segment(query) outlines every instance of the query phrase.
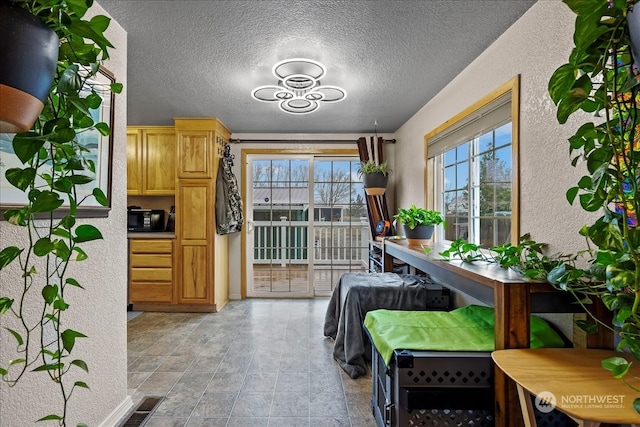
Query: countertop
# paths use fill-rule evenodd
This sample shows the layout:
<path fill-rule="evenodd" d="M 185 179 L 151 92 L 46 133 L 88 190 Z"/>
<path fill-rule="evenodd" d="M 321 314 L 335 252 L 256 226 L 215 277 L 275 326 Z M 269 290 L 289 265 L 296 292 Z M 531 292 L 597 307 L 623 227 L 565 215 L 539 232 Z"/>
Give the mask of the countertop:
<path fill-rule="evenodd" d="M 130 239 L 175 239 L 175 232 L 128 232 L 127 236 L 129 240 Z"/>

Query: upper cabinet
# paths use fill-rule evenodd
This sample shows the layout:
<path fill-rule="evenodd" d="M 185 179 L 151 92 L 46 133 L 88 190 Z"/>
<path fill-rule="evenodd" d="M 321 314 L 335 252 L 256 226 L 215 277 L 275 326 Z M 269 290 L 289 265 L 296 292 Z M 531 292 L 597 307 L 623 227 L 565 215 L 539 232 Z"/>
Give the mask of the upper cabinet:
<path fill-rule="evenodd" d="M 196 129 L 183 130 L 181 128 L 178 132 L 178 178 L 202 178 L 207 179 L 213 177 L 213 168 L 212 139 L 212 131 Z"/>
<path fill-rule="evenodd" d="M 133 195 L 162 196 L 175 195 L 176 145 L 176 134 L 173 126 L 151 126 L 147 127 L 127 127 L 127 195 Z"/>

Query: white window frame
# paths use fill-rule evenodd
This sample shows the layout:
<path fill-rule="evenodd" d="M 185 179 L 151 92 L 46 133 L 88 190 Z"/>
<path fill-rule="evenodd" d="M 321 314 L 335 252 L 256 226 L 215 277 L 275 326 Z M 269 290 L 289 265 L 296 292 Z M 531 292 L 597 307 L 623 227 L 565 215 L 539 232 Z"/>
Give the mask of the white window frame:
<path fill-rule="evenodd" d="M 519 83 L 520 77 L 516 76 L 489 94 L 424 136 L 426 166 L 425 175 L 426 205 L 428 209 L 438 210 L 444 214 L 444 176 L 443 153 L 449 149 L 471 140 L 470 160 L 474 158 L 473 154 L 474 139 L 490 130 L 495 129 L 511 120 L 511 167 L 511 243 L 517 244 L 519 237 L 519 119 Z M 444 227 L 436 227 L 435 241 L 446 242 Z M 480 240 L 475 238 L 476 232 L 469 230 L 469 241 Z M 474 208 L 470 206 L 468 215 L 471 221 Z M 470 179 L 473 169 L 480 171 L 477 167 L 470 167 L 469 174 Z M 476 229 L 480 226 L 478 221 L 472 228 Z M 470 193 L 470 205 L 473 201 Z M 473 191 L 471 184 L 469 190 Z"/>

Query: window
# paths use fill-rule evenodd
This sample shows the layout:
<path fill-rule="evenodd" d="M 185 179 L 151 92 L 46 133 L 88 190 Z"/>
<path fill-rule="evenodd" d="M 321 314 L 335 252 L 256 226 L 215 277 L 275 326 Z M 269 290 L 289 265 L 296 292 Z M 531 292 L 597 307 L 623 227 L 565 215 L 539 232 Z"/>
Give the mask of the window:
<path fill-rule="evenodd" d="M 517 155 L 517 109 L 512 108 L 513 103 L 517 107 L 517 78 L 470 108 L 425 137 L 427 148 L 427 204 L 434 209 L 442 211 L 448 225 L 438 235 L 439 240 L 452 241 L 459 238 L 478 244 L 485 248 L 504 243 L 517 241 L 518 233 L 517 208 L 518 204 Z"/>
<path fill-rule="evenodd" d="M 484 248 L 510 241 L 511 210 L 511 121 L 497 128 L 486 132 L 473 139 L 448 150 L 441 154 L 443 180 L 442 203 L 447 224 L 444 240 L 453 240 L 461 238 L 481 244 Z"/>

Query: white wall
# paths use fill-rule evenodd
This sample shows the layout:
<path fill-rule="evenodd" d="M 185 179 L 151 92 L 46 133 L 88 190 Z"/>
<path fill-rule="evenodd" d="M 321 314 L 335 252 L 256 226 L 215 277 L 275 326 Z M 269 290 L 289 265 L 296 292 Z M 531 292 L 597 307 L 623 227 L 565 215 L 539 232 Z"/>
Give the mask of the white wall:
<path fill-rule="evenodd" d="M 86 290 L 69 289 L 68 301 L 71 305 L 66 314 L 64 327 L 82 331 L 88 338 L 78 339 L 73 352 L 74 357 L 87 361 L 89 368 L 89 375 L 80 375 L 75 379 L 87 382 L 91 390 L 78 389 L 71 400 L 70 414 L 67 425 L 76 425 L 81 422 L 92 426 L 113 425 L 119 416 L 130 407 L 131 401 L 127 394 L 127 361 L 126 298 L 127 274 L 126 205 L 126 93 L 116 96 L 114 135 L 112 185 L 112 208 L 108 218 L 81 220 L 99 227 L 105 240 L 83 245 L 90 258 L 74 266 L 71 275 L 82 283 Z M 0 427 L 28 426 L 36 425 L 35 420 L 50 413 L 59 412 L 60 405 L 59 392 L 44 373 L 26 375 L 16 388 L 9 389 L 4 382 L 0 382 Z M 117 49 L 111 51 L 111 60 L 105 65 L 126 88 L 126 71 L 127 43 L 126 32 L 113 20 L 106 35 Z M 0 220 L 0 248 L 12 245 L 24 245 L 24 230 Z M 9 315 L 0 316 L 0 366 L 5 366 L 14 342 L 3 328 L 11 324 Z M 12 270 L 0 272 L 1 295 L 9 289 L 15 290 L 19 282 Z M 105 13 L 95 2 L 90 15 Z"/>
<path fill-rule="evenodd" d="M 540 0 L 494 43 L 397 131 L 396 163 L 408 166 L 397 169 L 396 194 L 398 207 L 423 199 L 424 191 L 423 173 L 425 169 L 423 136 L 479 99 L 517 75 L 521 74 L 520 171 L 520 234 L 529 232 L 534 240 L 548 243 L 550 252 L 574 252 L 584 248 L 584 241 L 576 232 L 590 218 L 577 206 L 570 206 L 565 198 L 566 190 L 577 183 L 581 169 L 571 167 L 567 139 L 578 125 L 560 126 L 555 118 L 555 107 L 547 93 L 547 86 L 550 76 L 557 67 L 566 62 L 571 51 L 574 15 L 567 6 L 557 0 Z"/>

